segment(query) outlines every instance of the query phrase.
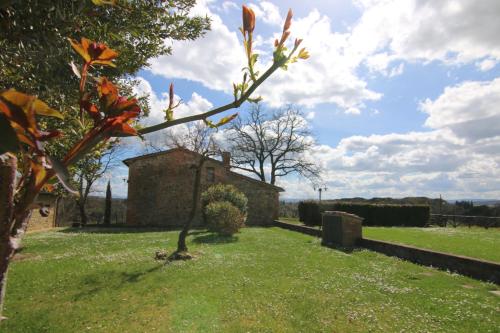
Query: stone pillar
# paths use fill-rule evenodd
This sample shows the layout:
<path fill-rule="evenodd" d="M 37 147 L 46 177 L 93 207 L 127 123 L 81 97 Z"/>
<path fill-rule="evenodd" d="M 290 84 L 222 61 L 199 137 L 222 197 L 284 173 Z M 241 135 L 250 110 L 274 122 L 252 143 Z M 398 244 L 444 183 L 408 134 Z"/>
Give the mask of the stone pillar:
<path fill-rule="evenodd" d="M 356 215 L 338 211 L 325 211 L 322 215 L 322 245 L 337 247 L 354 247 L 358 241 L 362 238 L 362 218 Z"/>

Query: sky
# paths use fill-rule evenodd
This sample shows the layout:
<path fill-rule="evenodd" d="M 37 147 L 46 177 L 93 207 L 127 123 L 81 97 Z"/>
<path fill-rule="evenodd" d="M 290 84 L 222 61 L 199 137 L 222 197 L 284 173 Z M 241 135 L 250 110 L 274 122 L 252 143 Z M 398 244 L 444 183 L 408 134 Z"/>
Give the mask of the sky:
<path fill-rule="evenodd" d="M 500 199 L 500 36 L 500 0 L 385 0 L 275 1 L 259 0 L 250 2 L 204 0 L 198 2 L 191 15 L 207 15 L 212 19 L 211 30 L 202 38 L 190 42 L 164 41 L 173 47 L 173 55 L 152 59 L 149 66 L 138 73 L 137 95 L 150 94 L 152 113 L 145 123 L 154 124 L 163 121 L 162 110 L 166 108 L 168 85 L 174 82 L 176 95 L 183 103 L 176 111 L 176 117 L 203 112 L 232 100 L 232 82 L 240 82 L 245 60 L 239 27 L 241 23 L 241 5 L 246 4 L 256 12 L 255 49 L 260 54 L 257 68 L 264 69 L 270 64 L 274 39 L 280 35 L 288 7 L 294 12 L 290 41 L 300 37 L 311 55 L 309 59 L 291 65 L 288 70 L 277 72 L 258 89 L 256 96 L 261 95 L 268 110 L 292 103 L 303 111 L 317 142 L 308 156 L 323 168 L 324 185 L 327 189 L 322 198 L 424 196 L 449 198 Z M 316 198 L 317 194 L 307 179 L 292 176 L 278 180 L 285 191 L 281 198 L 295 199 Z M 116 196 L 126 197 L 127 167 L 122 165 L 108 173 Z M 128 142 L 126 157 L 141 155 L 139 144 Z M 249 106 L 245 105 L 238 111 L 242 117 Z"/>

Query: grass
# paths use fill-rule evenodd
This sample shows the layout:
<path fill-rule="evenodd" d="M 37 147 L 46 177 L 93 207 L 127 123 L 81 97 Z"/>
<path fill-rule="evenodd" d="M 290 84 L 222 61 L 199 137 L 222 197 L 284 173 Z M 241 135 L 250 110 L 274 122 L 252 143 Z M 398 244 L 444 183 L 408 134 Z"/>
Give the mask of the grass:
<path fill-rule="evenodd" d="M 177 232 L 78 232 L 67 230 L 29 234 L 24 242 L 25 248 L 10 270 L 5 313 L 10 319 L 0 325 L 3 332 L 497 332 L 500 325 L 500 298 L 489 292 L 497 286 L 406 262 L 365 250 L 348 253 L 321 247 L 317 238 L 277 228 L 249 228 L 232 238 L 221 238 L 200 231 L 189 237 L 190 250 L 198 254 L 197 260 L 164 265 L 152 259 L 154 251 L 163 248 L 174 249 Z"/>
<path fill-rule="evenodd" d="M 486 229 L 477 227 L 468 228 L 466 227 L 450 228 L 443 228 L 437 227 L 429 228 L 363 227 L 363 237 L 409 245 L 445 252 L 493 261 L 500 262 L 500 228 L 495 228 Z"/>

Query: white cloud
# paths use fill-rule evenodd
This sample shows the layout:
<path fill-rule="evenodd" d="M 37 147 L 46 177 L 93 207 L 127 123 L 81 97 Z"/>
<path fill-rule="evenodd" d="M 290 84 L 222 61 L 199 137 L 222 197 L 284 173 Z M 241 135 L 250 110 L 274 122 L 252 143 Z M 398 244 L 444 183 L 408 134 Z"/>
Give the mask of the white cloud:
<path fill-rule="evenodd" d="M 228 12 L 231 10 L 239 9 L 238 5 L 235 3 L 231 1 L 224 1 L 221 6 L 223 11 Z"/>
<path fill-rule="evenodd" d="M 314 111 L 311 111 L 307 113 L 306 118 L 307 120 L 311 120 L 315 118 L 315 114 L 316 115 Z"/>
<path fill-rule="evenodd" d="M 477 65 L 478 69 L 484 72 L 488 71 L 492 69 L 496 66 L 497 62 L 497 61 L 490 59 L 486 59 L 482 61 L 475 64 Z"/>
<path fill-rule="evenodd" d="M 312 106 L 322 103 L 332 103 L 349 113 L 359 114 L 366 100 L 378 100 L 382 95 L 367 88 L 367 83 L 356 75 L 357 63 L 343 55 L 347 36 L 332 32 L 329 18 L 315 10 L 305 17 L 294 19 L 292 26 L 293 35 L 290 39 L 291 43 L 296 36 L 304 39 L 304 45 L 312 54 L 311 58 L 298 64 L 293 64 L 287 72 L 279 70 L 268 80 L 264 83 L 256 94 L 261 94 L 270 105 L 275 106 L 291 103 Z M 245 57 L 236 27 L 230 30 L 222 21 L 220 17 L 211 11 L 205 0 L 197 4 L 194 13 L 206 13 L 212 18 L 212 29 L 204 37 L 193 41 L 173 42 L 173 55 L 158 58 L 153 60 L 150 68 L 152 73 L 171 78 L 181 78 L 199 82 L 209 88 L 231 93 L 231 83 L 241 81 L 241 70 L 245 65 Z M 277 6 L 268 1 L 260 1 L 252 6 L 256 12 L 258 19 L 281 29 L 283 21 Z M 269 66 L 274 38 L 264 38 L 257 34 L 255 38 L 255 49 L 261 55 L 259 66 L 263 69 Z M 256 33 L 263 31 L 257 28 Z"/>
<path fill-rule="evenodd" d="M 456 86 L 446 88 L 440 96 L 433 100 L 428 99 L 421 104 L 421 108 L 428 116 L 426 123 L 433 130 L 425 132 L 396 133 L 383 135 L 353 136 L 342 139 L 336 147 L 324 145 L 317 146 L 312 155 L 327 172 L 323 175 L 330 190 L 326 195 L 333 198 L 360 196 L 369 197 L 377 196 L 398 197 L 421 195 L 438 197 L 440 193 L 449 198 L 500 198 L 500 109 L 498 109 L 500 92 L 500 78 L 487 82 L 465 82 Z M 304 183 L 295 179 L 282 179 L 279 184 L 287 189 L 285 196 L 289 198 L 314 197 L 305 188 Z M 302 189 L 297 183 L 302 183 Z"/>
<path fill-rule="evenodd" d="M 219 16 L 210 11 L 206 1 L 199 1 L 191 13 L 194 14 L 207 15 L 211 17 L 211 30 L 207 32 L 205 36 L 200 38 L 195 41 L 176 41 L 172 42 L 173 52 L 171 56 L 162 56 L 151 61 L 150 71 L 154 74 L 170 78 L 182 78 L 202 83 L 206 87 L 227 92 L 231 92 L 233 82 L 241 80 L 241 70 L 244 66 L 244 54 L 243 47 L 238 40 L 238 36 L 236 31 L 230 31 L 224 24 Z"/>
<path fill-rule="evenodd" d="M 492 81 L 484 82 L 479 82 L 475 81 L 465 82 L 455 86 L 445 88 L 444 93 L 433 101 L 427 99 L 420 105 L 421 109 L 429 115 L 425 123 L 426 126 L 436 129 L 443 128 L 450 128 L 456 135 L 473 141 L 498 135 L 500 135 L 500 110 L 498 106 L 500 103 L 500 77 Z"/>
<path fill-rule="evenodd" d="M 425 0 L 385 0 L 373 1 L 357 1 L 363 12 L 362 16 L 349 37 L 349 52 L 353 57 L 366 58 L 367 65 L 372 69 L 384 69 L 393 60 L 400 59 L 410 61 L 421 61 L 428 62 L 436 60 L 449 64 L 466 63 L 487 57 L 491 58 L 482 67 L 487 68 L 491 65 L 491 61 L 500 60 L 500 36 L 497 32 L 500 28 L 500 21 L 498 17 L 500 10 L 500 2 L 496 0 L 449 0 L 445 1 Z"/>
<path fill-rule="evenodd" d="M 283 22 L 284 22 L 282 17 L 280 14 L 279 9 L 276 5 L 271 2 L 267 1 L 261 1 L 256 4 L 250 4 L 249 6 L 254 12 L 256 16 L 257 20 L 261 20 L 266 23 L 270 25 L 277 26 L 282 26 Z"/>
<path fill-rule="evenodd" d="M 361 109 L 365 106 L 364 102 L 368 100 L 378 100 L 382 95 L 367 88 L 367 83 L 356 75 L 357 63 L 345 55 L 345 49 L 347 41 L 346 35 L 332 32 L 330 19 L 315 10 L 305 17 L 294 20 L 292 24 L 292 34 L 291 41 L 295 38 L 304 38 L 303 45 L 309 50 L 311 57 L 305 61 L 290 65 L 288 71 L 278 71 L 267 81 L 263 85 L 259 92 L 271 106 L 278 106 L 288 103 L 300 104 L 311 107 L 321 103 L 333 103 L 348 113 L 359 114 Z"/>

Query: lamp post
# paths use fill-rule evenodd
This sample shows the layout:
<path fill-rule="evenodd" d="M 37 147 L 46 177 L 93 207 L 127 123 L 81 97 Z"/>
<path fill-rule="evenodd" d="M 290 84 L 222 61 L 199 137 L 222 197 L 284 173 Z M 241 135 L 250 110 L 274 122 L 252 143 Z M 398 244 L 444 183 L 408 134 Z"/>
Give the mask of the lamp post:
<path fill-rule="evenodd" d="M 325 191 L 325 192 L 327 191 L 327 187 L 324 185 L 318 186 L 320 185 L 314 185 L 314 190 L 317 190 L 319 194 L 319 202 L 321 202 L 322 198 L 322 192 Z"/>

